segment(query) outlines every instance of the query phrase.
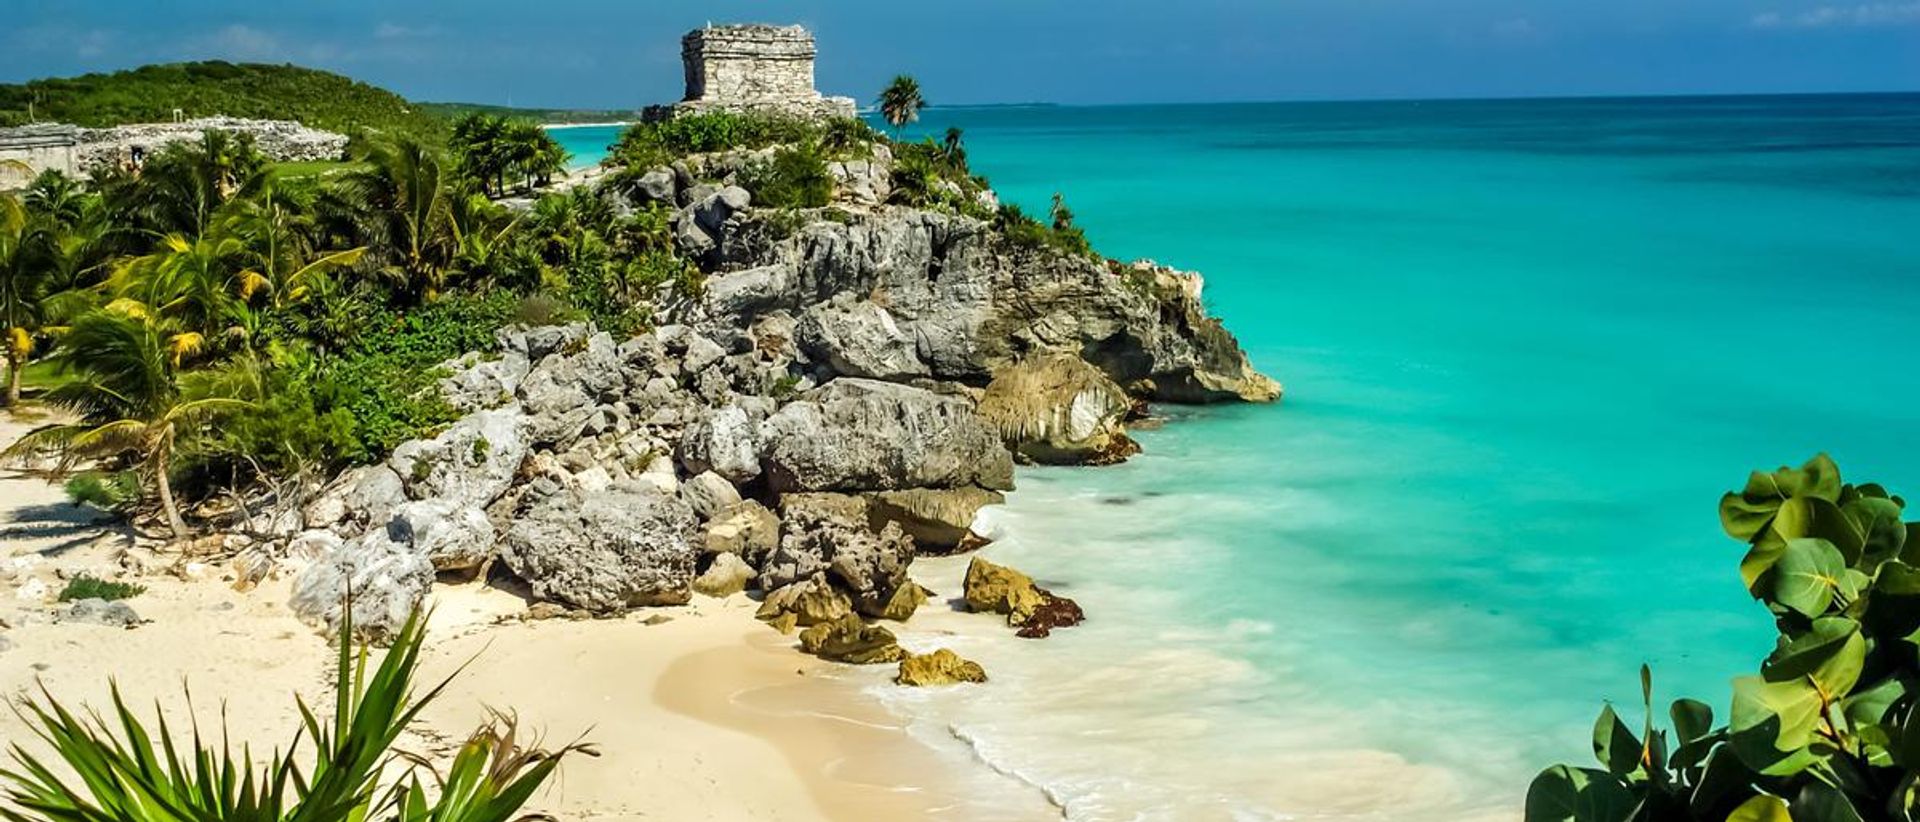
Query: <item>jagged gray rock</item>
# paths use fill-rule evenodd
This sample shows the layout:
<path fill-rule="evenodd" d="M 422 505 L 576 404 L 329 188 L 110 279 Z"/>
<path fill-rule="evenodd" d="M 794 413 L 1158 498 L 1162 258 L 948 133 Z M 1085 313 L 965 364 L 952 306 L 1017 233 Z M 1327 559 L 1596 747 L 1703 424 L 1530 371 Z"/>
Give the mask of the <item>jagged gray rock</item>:
<path fill-rule="evenodd" d="M 914 489 L 865 493 L 868 522 L 895 523 L 923 549 L 945 552 L 960 548 L 971 540 L 983 542 L 970 528 L 980 508 L 1005 502 L 1001 492 L 972 487 L 949 489 Z"/>
<path fill-rule="evenodd" d="M 297 617 L 333 636 L 338 633 L 348 597 L 351 592 L 353 631 L 359 638 L 377 642 L 386 641 L 396 634 L 425 596 L 435 579 L 432 561 L 409 545 L 392 539 L 387 528 L 374 528 L 308 567 L 298 576 L 289 605 Z"/>
<path fill-rule="evenodd" d="M 431 440 L 412 440 L 397 447 L 387 464 L 404 485 L 409 498 L 416 499 L 440 498 L 455 506 L 484 508 L 508 488 L 529 448 L 526 432 L 530 419 L 517 404 L 467 415 Z M 384 479 L 371 479 L 367 482 L 384 483 Z M 374 517 L 369 524 L 383 521 Z"/>
<path fill-rule="evenodd" d="M 977 486 L 993 489 L 1012 489 L 1012 458 L 995 433 L 976 416 L 969 402 L 907 385 L 841 377 L 781 408 L 761 426 L 769 483 L 777 491 L 883 490 Z"/>
<path fill-rule="evenodd" d="M 803 352 L 840 375 L 894 381 L 905 381 L 931 374 L 928 366 L 917 357 L 915 338 L 901 328 L 888 311 L 870 300 L 855 299 L 843 294 L 829 302 L 817 304 L 806 309 L 797 326 L 798 342 Z"/>
<path fill-rule="evenodd" d="M 531 364 L 523 352 L 508 350 L 496 357 L 487 357 L 477 352 L 471 352 L 444 365 L 450 373 L 439 382 L 441 393 L 454 408 L 464 411 L 471 411 L 501 406 L 514 400 L 521 382 L 531 370 Z"/>
<path fill-rule="evenodd" d="M 780 546 L 762 566 L 759 580 L 763 590 L 772 591 L 821 574 L 847 593 L 860 613 L 876 616 L 883 614 L 897 589 L 909 583 L 907 569 L 916 553 L 913 544 L 895 524 L 888 523 L 877 532 L 868 527 L 860 500 L 839 495 L 813 494 L 798 495 L 782 508 L 785 518 Z"/>
<path fill-rule="evenodd" d="M 679 494 L 701 521 L 710 520 L 721 511 L 742 502 L 739 492 L 731 483 L 714 472 L 708 471 L 694 475 L 680 484 Z"/>
<path fill-rule="evenodd" d="M 745 314 L 781 309 L 796 312 L 844 293 L 860 298 L 882 293 L 896 322 L 916 340 L 917 352 L 936 378 L 979 384 L 1022 357 L 1044 351 L 1079 354 L 1136 394 L 1174 402 L 1277 399 L 1280 386 L 1254 371 L 1231 334 L 1203 310 L 1199 277 L 1147 262 L 1126 265 L 1050 249 L 1021 247 L 982 222 L 967 217 L 887 206 L 842 221 L 818 219 L 796 233 L 756 229 L 757 222 L 772 218 L 751 212 L 719 241 L 714 257 L 722 271 L 793 271 L 784 281 L 762 276 L 752 284 L 729 282 L 703 304 L 716 321 L 736 321 Z M 715 277 L 716 284 L 742 275 Z"/>
<path fill-rule="evenodd" d="M 689 539 L 695 526 L 693 514 L 684 503 L 649 486 L 628 482 L 592 495 L 564 489 L 529 501 L 505 536 L 500 552 L 508 567 L 529 583 L 536 598 L 604 614 L 644 605 L 684 604 L 689 598 L 697 551 Z"/>
<path fill-rule="evenodd" d="M 415 552 L 425 555 L 438 572 L 469 572 L 477 569 L 494 556 L 495 530 L 482 508 L 456 505 L 442 497 L 408 503 L 399 507 L 387 527 L 390 537 L 396 542 L 410 544 Z"/>
<path fill-rule="evenodd" d="M 94 598 L 75 600 L 53 614 L 57 622 L 91 624 L 121 628 L 130 628 L 141 624 L 142 620 L 134 609 L 125 602 Z"/>
<path fill-rule="evenodd" d="M 729 553 L 739 554 L 750 564 L 758 566 L 777 548 L 781 523 L 777 515 L 755 500 L 743 500 L 717 513 L 705 526 L 702 549 L 708 554 Z"/>
<path fill-rule="evenodd" d="M 679 444 L 678 458 L 687 471 L 694 474 L 711 471 L 736 484 L 748 483 L 761 473 L 760 426 L 744 406 L 736 403 L 712 411 L 687 428 Z"/>

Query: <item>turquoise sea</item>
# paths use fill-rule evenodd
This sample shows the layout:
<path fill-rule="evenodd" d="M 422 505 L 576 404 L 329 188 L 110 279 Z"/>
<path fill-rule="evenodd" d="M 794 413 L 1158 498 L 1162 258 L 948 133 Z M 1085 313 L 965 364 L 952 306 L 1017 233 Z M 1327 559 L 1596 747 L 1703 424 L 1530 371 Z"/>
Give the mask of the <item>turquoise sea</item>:
<path fill-rule="evenodd" d="M 918 626 L 905 638 L 979 657 L 1001 686 L 930 695 L 881 688 L 927 738 L 1038 787 L 1076 819 L 1516 819 L 1527 780 L 1552 761 L 1588 761 L 1591 722 L 1604 700 L 1638 718 L 1638 665 L 1652 664 L 1657 700 L 1696 695 L 1726 712 L 1729 678 L 1752 671 L 1771 646 L 1771 623 L 1738 582 L 1740 547 L 1719 532 L 1716 499 L 1752 470 L 1831 452 L 1849 476 L 1920 494 L 1920 380 L 1913 375 L 1920 301 L 1920 95 L 929 109 L 914 134 L 963 127 L 972 163 L 1007 198 L 1040 215 L 1060 190 L 1100 250 L 1203 272 L 1208 303 L 1287 393 L 1278 407 L 1161 408 L 1169 423 L 1139 436 L 1147 453 L 1118 468 L 1022 470 L 986 555 L 1021 567 L 1086 607 L 1090 621 L 1043 642 L 1015 642 L 977 618 Z M 956 591 L 961 561 L 916 565 Z"/>
<path fill-rule="evenodd" d="M 1267 819 L 1298 813 L 1385 819 L 1514 817 L 1530 776 L 1552 761 L 1589 761 L 1591 721 L 1606 699 L 1638 718 L 1638 665 L 1652 664 L 1657 701 L 1694 694 L 1726 713 L 1729 678 L 1752 671 L 1771 648 L 1771 620 L 1744 592 L 1735 569 L 1743 548 L 1719 532 L 1716 499 L 1755 469 L 1832 453 L 1848 476 L 1920 494 L 1920 336 L 1920 95 L 928 110 L 918 131 L 963 127 L 972 163 L 1008 198 L 1039 214 L 1060 190 L 1099 249 L 1116 258 L 1150 257 L 1206 275 L 1206 301 L 1287 393 L 1279 407 L 1162 408 L 1170 423 L 1140 436 L 1147 453 L 1121 467 L 1023 470 L 989 556 L 1019 565 L 1087 607 L 1087 626 L 998 653 L 1000 664 L 1051 696 L 936 706 L 940 722 L 1002 767 L 1049 788 L 1077 819 Z"/>

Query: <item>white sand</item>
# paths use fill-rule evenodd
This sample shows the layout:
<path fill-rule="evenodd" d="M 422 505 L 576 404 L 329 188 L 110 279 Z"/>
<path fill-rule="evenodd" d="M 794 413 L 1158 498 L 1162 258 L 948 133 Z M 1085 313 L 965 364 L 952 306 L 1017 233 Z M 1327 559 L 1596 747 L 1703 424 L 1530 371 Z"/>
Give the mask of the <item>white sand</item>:
<path fill-rule="evenodd" d="M 1001 777 L 957 764 L 908 739 L 896 721 L 846 681 L 817 675 L 831 667 L 793 651 L 791 641 L 752 620 L 753 602 L 742 596 L 600 621 L 495 621 L 525 610 L 522 600 L 500 591 L 472 585 L 437 589 L 422 682 L 434 682 L 471 662 L 402 744 L 417 753 L 449 753 L 490 707 L 517 712 L 525 729 L 541 731 L 552 744 L 586 736 L 604 755 L 571 759 L 534 807 L 566 819 L 761 820 L 888 820 L 965 818 L 965 792 L 1000 787 Z M 190 581 L 160 566 L 129 577 L 150 589 L 129 602 L 147 622 L 132 630 L 54 622 L 47 616 L 62 575 L 84 570 L 108 578 L 122 573 L 115 554 L 133 542 L 39 477 L 5 470 L 0 484 L 0 563 L 28 562 L 0 585 L 0 634 L 14 647 L 0 652 L 0 697 L 26 697 L 39 682 L 65 702 L 107 706 L 110 677 L 139 711 L 150 712 L 155 700 L 177 721 L 185 720 L 183 684 L 190 686 L 199 720 L 211 726 L 223 709 L 236 739 L 264 747 L 285 743 L 299 724 L 292 695 L 329 705 L 332 651 L 285 607 L 288 581 L 276 578 L 245 594 L 232 589 L 229 570 L 199 568 Z M 0 741 L 25 739 L 27 731 L 13 713 L 0 711 Z M 10 442 L 31 426 L 0 411 L 0 442 Z M 1018 818 L 1059 818 L 1036 795 Z M 35 579 L 47 588 L 42 597 L 19 598 Z M 645 619 L 661 615 L 672 619 L 649 626 Z"/>

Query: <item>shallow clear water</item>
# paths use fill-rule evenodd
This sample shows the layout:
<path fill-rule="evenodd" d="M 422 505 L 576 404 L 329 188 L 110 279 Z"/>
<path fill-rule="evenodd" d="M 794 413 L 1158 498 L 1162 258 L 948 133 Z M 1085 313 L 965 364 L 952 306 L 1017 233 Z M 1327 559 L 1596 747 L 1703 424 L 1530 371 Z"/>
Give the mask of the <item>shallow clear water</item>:
<path fill-rule="evenodd" d="M 607 156 L 609 148 L 617 139 L 626 126 L 614 125 L 551 126 L 547 132 L 570 154 L 568 166 L 571 170 L 596 165 Z"/>
<path fill-rule="evenodd" d="M 1920 284 L 1920 96 L 1238 105 L 1180 107 L 931 109 L 918 131 L 963 126 L 973 163 L 1003 195 L 1039 215 L 1059 189 L 1104 253 L 1148 257 L 1206 274 L 1208 302 L 1288 393 L 1281 406 L 1164 409 L 1174 421 L 1141 435 L 1147 454 L 1114 469 L 1023 469 L 986 556 L 1018 565 L 1086 606 L 1091 622 L 1041 643 L 1000 642 L 990 619 L 942 614 L 908 632 L 916 644 L 955 644 L 980 657 L 1004 687 L 890 697 L 922 718 L 922 729 L 1045 788 L 1078 819 L 1268 819 L 1295 813 L 1381 819 L 1514 817 L 1530 775 L 1553 760 L 1586 761 L 1591 719 L 1605 699 L 1638 716 L 1638 664 L 1652 664 L 1658 701 L 1695 694 L 1725 712 L 1728 678 L 1753 670 L 1772 642 L 1769 622 L 1738 582 L 1739 547 L 1718 531 L 1716 498 L 1755 468 L 1831 452 L 1849 476 L 1920 493 L 1920 383 L 1911 376 Z M 957 591 L 957 563 L 929 571 Z"/>

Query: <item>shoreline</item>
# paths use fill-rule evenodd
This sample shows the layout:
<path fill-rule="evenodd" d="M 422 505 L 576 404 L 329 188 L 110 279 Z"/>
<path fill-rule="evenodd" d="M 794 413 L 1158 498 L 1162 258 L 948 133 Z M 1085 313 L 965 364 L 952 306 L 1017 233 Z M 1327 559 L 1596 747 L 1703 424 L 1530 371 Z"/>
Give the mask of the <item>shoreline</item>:
<path fill-rule="evenodd" d="M 514 713 L 551 745 L 586 738 L 602 755 L 572 757 L 527 808 L 583 821 L 646 818 L 791 820 L 900 819 L 1059 819 L 1037 790 L 1020 797 L 1019 783 L 980 764 L 970 766 L 910 736 L 903 720 L 865 691 L 865 679 L 891 679 L 892 666 L 846 667 L 804 655 L 785 637 L 753 618 L 758 603 L 743 594 L 601 620 L 519 620 L 526 601 L 501 589 L 472 584 L 435 586 L 428 602 L 434 614 L 416 690 L 461 672 L 404 736 L 400 747 L 444 760 L 489 707 Z M 19 699 L 43 685 L 68 707 L 110 705 L 109 680 L 117 680 L 138 715 L 149 718 L 156 702 L 170 721 L 216 724 L 224 713 L 237 743 L 284 744 L 299 724 L 293 697 L 327 705 L 334 651 L 286 607 L 291 575 L 284 572 L 246 593 L 233 590 L 228 568 L 191 565 L 169 574 L 172 558 L 148 555 L 102 514 L 68 504 L 62 488 L 28 472 L 0 470 L 0 568 L 0 636 L 0 694 Z M 111 579 L 126 564 L 122 551 L 148 566 L 127 578 L 149 589 L 126 602 L 147 622 L 131 629 L 53 620 L 48 613 L 61 576 L 84 571 Z M 1012 813 L 975 815 L 965 805 L 982 791 L 1006 798 Z M 15 714 L 0 712 L 0 738 L 31 736 Z M 0 413 L 0 441 L 10 442 L 32 424 Z M 22 596 L 22 585 L 37 580 L 47 587 L 39 595 Z"/>
<path fill-rule="evenodd" d="M 549 130 L 560 130 L 576 128 L 613 127 L 624 127 L 633 125 L 636 121 L 625 120 L 619 121 L 572 123 L 543 123 L 539 124 L 542 129 Z"/>

